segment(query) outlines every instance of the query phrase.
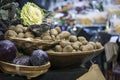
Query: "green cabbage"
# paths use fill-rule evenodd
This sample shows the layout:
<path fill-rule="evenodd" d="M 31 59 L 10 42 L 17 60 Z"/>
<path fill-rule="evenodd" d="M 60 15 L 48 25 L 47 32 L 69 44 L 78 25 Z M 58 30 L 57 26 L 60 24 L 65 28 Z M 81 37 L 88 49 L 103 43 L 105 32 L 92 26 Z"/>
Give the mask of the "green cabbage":
<path fill-rule="evenodd" d="M 23 7 L 21 11 L 21 19 L 23 20 L 23 24 L 26 25 L 31 25 L 36 24 L 40 25 L 43 21 L 44 17 L 44 13 L 42 9 L 35 4 L 30 2 L 27 2 Z"/>

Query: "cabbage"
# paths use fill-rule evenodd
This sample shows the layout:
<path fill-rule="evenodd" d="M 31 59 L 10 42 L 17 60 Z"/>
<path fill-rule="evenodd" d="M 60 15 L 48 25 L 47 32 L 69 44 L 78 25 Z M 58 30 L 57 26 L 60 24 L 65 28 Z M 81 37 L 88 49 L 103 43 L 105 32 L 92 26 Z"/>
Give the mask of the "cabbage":
<path fill-rule="evenodd" d="M 11 41 L 7 40 L 4 40 L 0 41 L 0 60 L 3 61 L 11 62 L 16 56 L 17 51 L 18 52 L 16 47 L 15 46 Z"/>
<path fill-rule="evenodd" d="M 13 60 L 13 64 L 22 65 L 30 66 L 30 59 L 29 61 L 30 57 L 28 56 L 25 55 L 17 57 Z"/>
<path fill-rule="evenodd" d="M 48 62 L 49 59 L 47 53 L 45 51 L 38 49 L 40 50 L 34 50 L 30 58 L 30 61 L 33 66 L 39 66 L 44 64 Z"/>
<path fill-rule="evenodd" d="M 23 20 L 23 24 L 26 25 L 31 25 L 36 24 L 40 25 L 43 21 L 44 17 L 44 13 L 42 9 L 35 4 L 30 2 L 28 2 L 22 7 L 21 14 L 21 19 Z"/>

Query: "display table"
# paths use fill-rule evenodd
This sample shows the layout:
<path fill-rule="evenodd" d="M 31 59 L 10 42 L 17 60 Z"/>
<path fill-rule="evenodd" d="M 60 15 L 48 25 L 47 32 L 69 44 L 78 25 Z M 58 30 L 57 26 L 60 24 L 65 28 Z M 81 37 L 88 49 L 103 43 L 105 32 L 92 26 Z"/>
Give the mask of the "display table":
<path fill-rule="evenodd" d="M 88 71 L 88 69 L 79 67 L 75 68 L 77 67 L 70 69 L 71 68 L 67 69 L 51 69 L 45 74 L 35 78 L 31 79 L 32 80 L 75 80 L 86 72 Z M 11 76 L 11 75 L 0 72 L 0 80 L 27 80 L 27 78 L 25 77 L 15 76 Z"/>
<path fill-rule="evenodd" d="M 79 77 L 81 76 L 88 71 L 88 70 L 91 65 L 91 64 L 89 61 L 86 65 L 86 68 L 82 68 L 79 66 L 74 67 L 70 68 L 71 67 L 64 69 L 49 69 L 49 71 L 45 74 L 38 77 L 31 79 L 34 80 L 75 80 Z M 0 80 L 27 80 L 27 78 L 26 77 L 14 76 L 9 75 L 11 74 L 6 74 L 2 72 L 0 72 Z M 94 62 L 95 60 L 95 63 L 99 64 L 100 67 L 103 72 L 104 70 L 104 66 L 103 68 L 104 65 L 103 64 L 105 60 L 104 61 L 105 57 L 104 54 L 101 54 L 92 59 Z M 104 45 L 107 41 L 108 42 L 111 36 L 112 35 L 102 32 L 100 33 L 99 33 L 101 37 L 102 41 L 100 42 Z"/>

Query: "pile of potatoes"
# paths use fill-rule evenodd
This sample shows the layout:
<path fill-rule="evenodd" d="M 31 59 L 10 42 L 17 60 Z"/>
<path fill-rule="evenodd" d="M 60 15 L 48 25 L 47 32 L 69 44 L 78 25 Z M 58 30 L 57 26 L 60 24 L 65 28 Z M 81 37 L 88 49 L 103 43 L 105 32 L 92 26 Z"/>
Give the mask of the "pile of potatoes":
<path fill-rule="evenodd" d="M 101 44 L 102 43 L 96 42 L 89 42 L 83 37 L 77 37 L 73 35 L 70 35 L 68 40 L 61 40 L 60 43 L 53 48 L 48 50 L 49 53 L 49 51 L 56 52 L 76 52 L 80 51 L 78 52 L 83 51 L 91 51 L 97 49 L 99 49 L 103 47 Z"/>
<path fill-rule="evenodd" d="M 49 30 L 45 32 L 40 36 L 38 36 L 36 37 L 29 29 L 29 27 L 26 27 L 21 24 L 17 24 L 19 25 L 14 26 L 16 25 L 11 25 L 7 31 L 5 33 L 5 38 L 13 37 L 22 38 L 35 38 L 45 40 L 56 40 L 67 39 L 70 35 L 71 34 L 67 31 L 61 31 L 60 27 L 57 27 L 53 29 Z"/>
<path fill-rule="evenodd" d="M 41 36 L 41 39 L 46 40 L 51 40 L 49 39 L 56 40 L 60 40 L 60 43 L 53 48 L 47 51 L 62 52 L 69 52 L 84 51 L 91 51 L 97 49 L 99 49 L 103 47 L 100 42 L 88 42 L 85 37 L 82 36 L 78 37 L 74 35 L 72 35 L 67 31 L 61 31 L 60 27 L 55 27 L 55 28 L 50 30 L 45 33 L 44 32 Z"/>
<path fill-rule="evenodd" d="M 32 38 L 36 37 L 29 31 L 27 27 L 26 27 L 21 24 L 19 24 L 15 26 L 13 25 L 11 25 L 7 31 L 5 33 L 5 38 L 13 37 L 22 38 L 30 38 L 28 37 Z"/>
<path fill-rule="evenodd" d="M 43 40 L 60 40 L 59 44 L 56 45 L 56 46 L 49 50 L 47 51 L 62 52 L 69 52 L 84 51 L 89 51 L 97 49 L 99 49 L 104 46 L 101 45 L 101 43 L 97 42 L 91 42 L 87 41 L 85 37 L 82 36 L 78 37 L 74 35 L 71 35 L 70 32 L 66 31 L 61 31 L 60 27 L 56 27 L 53 29 L 51 29 L 45 32 L 40 36 L 39 37 L 35 37 L 35 35 L 27 29 L 29 28 L 27 27 L 26 27 L 20 24 L 19 24 L 15 26 L 13 25 L 11 25 L 8 30 L 7 32 L 6 30 L 5 37 L 10 37 L 25 38 L 32 38 L 36 39 L 35 38 Z"/>
<path fill-rule="evenodd" d="M 67 31 L 61 31 L 60 27 L 55 27 L 55 28 L 47 31 L 40 36 L 41 39 L 44 40 L 59 40 L 68 39 L 70 35 L 71 34 Z"/>

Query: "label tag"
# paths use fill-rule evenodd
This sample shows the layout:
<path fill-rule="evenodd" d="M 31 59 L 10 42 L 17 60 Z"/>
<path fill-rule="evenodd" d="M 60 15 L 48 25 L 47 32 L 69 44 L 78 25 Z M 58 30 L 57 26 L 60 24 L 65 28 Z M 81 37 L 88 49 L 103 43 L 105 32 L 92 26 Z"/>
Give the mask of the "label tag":
<path fill-rule="evenodd" d="M 118 38 L 118 36 L 113 36 L 111 37 L 109 42 L 111 42 L 116 43 Z"/>

